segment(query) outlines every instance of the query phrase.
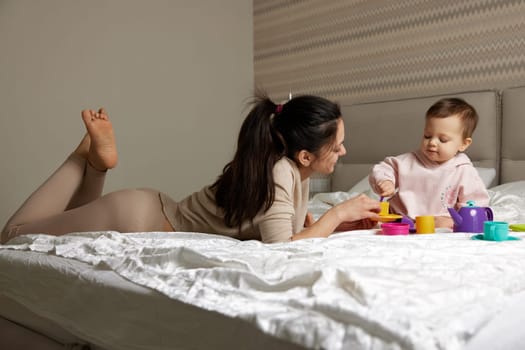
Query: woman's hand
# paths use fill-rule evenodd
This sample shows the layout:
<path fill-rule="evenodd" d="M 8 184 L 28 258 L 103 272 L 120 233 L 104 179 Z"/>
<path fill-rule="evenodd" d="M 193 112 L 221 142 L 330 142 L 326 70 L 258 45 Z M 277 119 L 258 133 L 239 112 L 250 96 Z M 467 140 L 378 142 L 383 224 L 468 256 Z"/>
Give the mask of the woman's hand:
<path fill-rule="evenodd" d="M 307 212 L 305 220 L 304 227 L 310 227 L 315 221 L 312 214 L 309 212 Z"/>
<path fill-rule="evenodd" d="M 360 194 L 333 207 L 328 210 L 316 221 L 309 226 L 305 227 L 302 231 L 293 235 L 291 240 L 319 237 L 328 237 L 338 226 L 344 222 L 353 222 L 362 220 L 362 225 L 371 225 L 371 221 L 379 221 L 380 202 L 369 197 L 363 194 Z M 306 224 L 308 219 L 305 219 L 305 226 Z"/>
<path fill-rule="evenodd" d="M 369 197 L 363 194 L 357 196 L 343 202 L 339 204 L 330 210 L 336 210 L 341 221 L 342 222 L 351 222 L 363 219 L 371 219 L 375 221 L 379 221 L 380 202 Z"/>

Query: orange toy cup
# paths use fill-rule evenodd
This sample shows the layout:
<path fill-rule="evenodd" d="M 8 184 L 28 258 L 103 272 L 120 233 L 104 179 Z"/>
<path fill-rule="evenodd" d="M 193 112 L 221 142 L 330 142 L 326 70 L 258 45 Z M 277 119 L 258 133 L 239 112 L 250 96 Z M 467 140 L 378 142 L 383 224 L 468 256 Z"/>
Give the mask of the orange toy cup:
<path fill-rule="evenodd" d="M 435 221 L 434 216 L 417 216 L 416 219 L 416 233 L 421 234 L 430 233 L 434 233 L 435 231 Z"/>

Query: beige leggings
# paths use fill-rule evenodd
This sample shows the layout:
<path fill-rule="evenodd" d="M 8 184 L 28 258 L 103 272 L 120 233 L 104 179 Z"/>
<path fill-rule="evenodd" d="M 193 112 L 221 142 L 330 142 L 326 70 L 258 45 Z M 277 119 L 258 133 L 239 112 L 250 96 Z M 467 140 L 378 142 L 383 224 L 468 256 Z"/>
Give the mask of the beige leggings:
<path fill-rule="evenodd" d="M 98 171 L 91 167 L 85 159 L 72 153 L 66 160 L 23 204 L 8 221 L 1 233 L 0 243 L 4 243 L 8 240 L 16 236 L 28 233 L 42 233 L 57 235 L 74 232 L 99 231 L 113 230 L 123 232 L 167 231 L 166 222 L 158 192 L 150 189 L 127 189 L 114 192 L 102 196 L 106 173 Z"/>

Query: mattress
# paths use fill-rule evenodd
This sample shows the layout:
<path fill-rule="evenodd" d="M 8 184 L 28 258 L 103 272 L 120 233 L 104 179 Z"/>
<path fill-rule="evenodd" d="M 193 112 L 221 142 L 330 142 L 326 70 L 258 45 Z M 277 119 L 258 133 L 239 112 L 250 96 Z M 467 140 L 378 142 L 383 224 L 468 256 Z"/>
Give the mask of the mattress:
<path fill-rule="evenodd" d="M 267 244 L 199 233 L 155 233 L 123 234 L 116 232 L 77 233 L 63 236 L 31 235 L 18 237 L 0 251 L 0 289 L 3 295 L 19 303 L 39 316 L 52 321 L 74 336 L 106 349 L 230 348 L 234 346 L 252 348 L 392 349 L 463 349 L 477 341 L 487 349 L 500 344 L 502 340 L 482 338 L 505 324 L 505 337 L 524 346 L 521 337 L 521 323 L 525 298 L 525 239 L 506 242 L 474 241 L 468 233 L 446 233 L 392 237 L 377 234 L 377 230 L 363 230 L 336 234 L 326 239 L 311 239 L 288 243 Z M 522 233 L 512 233 L 516 237 L 525 238 Z"/>
<path fill-rule="evenodd" d="M 57 255 L 53 252 L 42 252 L 42 246 L 37 248 L 39 239 L 35 239 L 36 245 L 25 251 L 18 249 L 0 249 L 0 317 L 25 327 L 32 332 L 47 337 L 44 344 L 40 339 L 37 346 L 41 347 L 50 340 L 65 345 L 65 348 L 74 349 L 87 345 L 92 349 L 231 349 L 232 343 L 250 349 L 287 349 L 296 347 L 266 334 L 239 318 L 230 318 L 216 312 L 205 310 L 169 297 L 153 289 L 130 281 L 101 263 L 95 265 Z M 149 233 L 144 236 L 153 237 Z"/>

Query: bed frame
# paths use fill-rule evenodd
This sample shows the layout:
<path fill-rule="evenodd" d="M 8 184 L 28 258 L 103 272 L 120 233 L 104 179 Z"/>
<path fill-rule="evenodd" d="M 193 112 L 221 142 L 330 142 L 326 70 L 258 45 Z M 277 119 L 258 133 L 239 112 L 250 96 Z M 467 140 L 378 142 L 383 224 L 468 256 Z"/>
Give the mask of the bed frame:
<path fill-rule="evenodd" d="M 424 121 L 424 115 L 429 106 L 443 96 L 453 96 L 463 98 L 478 110 L 480 121 L 474 135 L 474 142 L 467 152 L 476 166 L 496 168 L 497 175 L 493 185 L 525 179 L 525 139 L 521 134 L 525 127 L 525 119 L 523 115 L 525 96 L 525 86 L 500 91 L 492 90 L 463 92 L 406 99 L 362 103 L 341 106 L 345 120 L 347 155 L 341 159 L 331 180 L 333 191 L 346 191 L 368 174 L 371 166 L 387 156 L 410 151 L 417 147 Z M 169 345 L 197 349 L 206 348 L 213 344 L 214 348 L 236 348 L 240 346 L 254 348 L 301 348 L 272 337 L 266 336 L 244 322 L 224 323 L 225 316 L 190 306 L 183 306 L 185 319 L 180 321 L 180 315 L 172 315 L 172 333 L 187 334 L 186 339 L 179 339 L 179 343 Z M 39 317 L 37 312 L 32 311 L 6 297 L 0 289 L 0 348 L 6 349 L 27 348 L 56 349 L 89 347 L 93 349 L 111 349 L 115 347 L 92 343 L 50 321 Z M 136 291 L 136 305 L 160 298 L 159 294 L 144 287 L 134 285 L 115 274 L 111 277 L 120 283 L 133 285 Z M 157 310 L 152 310 L 143 317 L 156 317 Z M 74 262 L 79 269 L 83 268 L 79 262 Z M 158 334 L 157 338 L 162 338 L 164 334 Z"/>
<path fill-rule="evenodd" d="M 488 90 L 457 93 L 396 100 L 372 102 L 342 106 L 342 112 L 345 123 L 345 142 L 348 154 L 341 158 L 332 177 L 332 191 L 347 191 L 360 180 L 367 176 L 372 166 L 388 156 L 396 155 L 417 149 L 420 141 L 424 123 L 425 112 L 435 102 L 444 97 L 457 97 L 462 98 L 475 107 L 479 116 L 479 123 L 473 136 L 474 142 L 466 152 L 476 166 L 496 169 L 496 177 L 492 185 L 500 183 L 500 156 L 502 147 L 501 142 L 501 92 Z M 513 152 L 507 152 L 507 156 L 518 156 L 517 148 L 513 146 Z M 518 123 L 520 119 L 513 117 L 514 123 Z M 520 99 L 514 95 L 514 99 L 517 103 Z M 507 162 L 506 173 L 510 164 Z M 518 126 L 512 124 L 511 129 Z"/>
<path fill-rule="evenodd" d="M 501 150 L 500 177 L 501 183 L 516 181 L 525 179 L 525 139 L 524 135 L 525 127 L 525 109 L 524 105 L 525 97 L 525 87 L 518 87 L 502 91 L 502 107 Z"/>

